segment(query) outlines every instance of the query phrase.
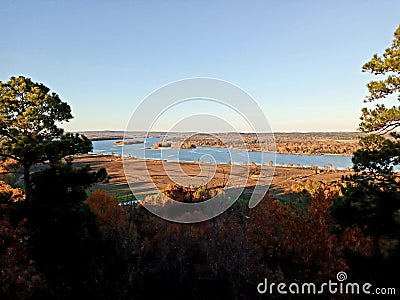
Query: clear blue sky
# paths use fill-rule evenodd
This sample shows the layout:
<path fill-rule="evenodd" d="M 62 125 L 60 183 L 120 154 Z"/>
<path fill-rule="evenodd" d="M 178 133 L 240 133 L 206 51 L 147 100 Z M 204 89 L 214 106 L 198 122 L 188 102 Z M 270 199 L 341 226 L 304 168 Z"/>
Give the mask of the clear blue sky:
<path fill-rule="evenodd" d="M 265 110 L 274 131 L 324 131 L 355 130 L 366 93 L 365 83 L 373 78 L 369 75 L 361 72 L 361 66 L 375 53 L 380 53 L 391 43 L 394 30 L 400 23 L 400 1 L 316 1 L 162 1 L 40 1 L 2 1 L 0 5 L 0 24 L 2 32 L 0 41 L 0 81 L 6 81 L 11 76 L 24 75 L 47 85 L 71 105 L 75 118 L 65 127 L 69 130 L 83 130 L 124 129 L 133 109 L 147 94 L 169 82 L 189 77 L 212 77 L 229 81 L 249 92 Z"/>

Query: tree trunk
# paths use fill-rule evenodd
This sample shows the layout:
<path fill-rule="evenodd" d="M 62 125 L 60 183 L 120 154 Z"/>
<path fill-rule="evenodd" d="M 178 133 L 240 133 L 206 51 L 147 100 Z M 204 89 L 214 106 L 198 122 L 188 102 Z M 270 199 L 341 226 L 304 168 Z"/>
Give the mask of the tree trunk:
<path fill-rule="evenodd" d="M 26 202 L 27 204 L 31 204 L 32 196 L 32 190 L 30 174 L 30 165 L 25 165 L 23 166 L 24 170 L 24 183 Z"/>

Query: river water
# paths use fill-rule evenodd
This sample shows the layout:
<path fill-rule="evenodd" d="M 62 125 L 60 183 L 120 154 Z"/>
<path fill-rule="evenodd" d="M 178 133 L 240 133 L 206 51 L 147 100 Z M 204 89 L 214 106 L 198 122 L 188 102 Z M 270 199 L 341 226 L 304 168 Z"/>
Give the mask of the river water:
<path fill-rule="evenodd" d="M 115 140 L 109 140 L 93 141 L 93 153 L 100 154 L 109 154 L 129 156 L 148 159 L 159 160 L 187 162 L 196 162 L 201 161 L 211 163 L 225 164 L 230 162 L 236 164 L 250 163 L 263 164 L 267 165 L 271 163 L 277 166 L 281 165 L 285 166 L 289 165 L 306 167 L 315 166 L 322 168 L 328 166 L 333 169 L 345 169 L 352 166 L 351 156 L 337 155 L 314 155 L 292 154 L 282 154 L 267 152 L 250 152 L 242 150 L 212 147 L 199 147 L 195 149 L 176 149 L 172 148 L 158 149 L 150 149 L 154 143 L 161 141 L 161 138 L 147 138 L 144 143 L 125 145 L 124 147 L 115 145 Z"/>

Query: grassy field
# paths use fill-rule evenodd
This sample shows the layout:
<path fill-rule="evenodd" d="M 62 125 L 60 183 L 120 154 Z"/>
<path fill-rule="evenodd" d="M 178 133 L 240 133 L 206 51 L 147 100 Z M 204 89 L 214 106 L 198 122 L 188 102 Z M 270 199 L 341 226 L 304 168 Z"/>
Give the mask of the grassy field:
<path fill-rule="evenodd" d="M 99 183 L 92 187 L 89 192 L 93 191 L 97 189 L 106 191 L 120 200 L 118 201 L 126 201 L 133 200 L 131 191 L 128 185 L 127 178 L 124 172 L 123 162 L 121 157 L 110 156 L 106 155 L 86 155 L 76 157 L 74 161 L 74 165 L 89 165 L 95 170 L 101 168 L 106 168 L 109 178 L 106 182 Z M 317 173 L 313 170 L 305 168 L 283 167 L 275 167 L 269 192 L 277 198 L 281 200 L 289 200 L 296 197 L 291 188 L 295 183 L 303 182 L 308 179 L 316 181 L 322 181 L 327 183 L 340 180 L 342 176 L 350 174 L 350 171 L 334 171 L 324 172 L 320 171 Z M 163 189 L 169 184 L 174 183 L 169 177 L 164 169 L 163 162 L 155 160 L 146 160 L 147 169 L 154 183 L 159 189 Z M 136 159 L 130 158 L 129 163 L 130 173 L 134 173 L 134 176 L 130 175 L 130 182 L 141 185 L 141 189 L 140 193 L 146 193 L 150 185 L 150 183 L 143 180 L 145 170 L 142 169 L 143 161 Z M 230 165 L 218 165 L 215 172 L 214 176 L 208 180 L 207 187 L 211 188 L 216 187 L 223 187 L 229 177 Z M 184 163 L 164 162 L 166 168 L 179 164 L 185 175 L 192 176 L 196 176 L 201 172 L 201 168 L 198 163 Z M 247 189 L 244 193 L 250 193 L 253 186 L 257 183 L 257 179 L 250 176 L 246 184 Z M 239 167 L 238 172 L 243 168 L 243 172 L 248 171 L 245 167 Z"/>

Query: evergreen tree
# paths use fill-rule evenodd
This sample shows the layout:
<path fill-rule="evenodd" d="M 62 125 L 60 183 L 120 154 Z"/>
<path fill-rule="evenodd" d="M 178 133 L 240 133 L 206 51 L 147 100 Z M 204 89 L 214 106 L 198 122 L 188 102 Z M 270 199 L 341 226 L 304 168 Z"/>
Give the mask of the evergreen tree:
<path fill-rule="evenodd" d="M 366 260 L 353 252 L 349 257 L 352 261 L 354 270 L 362 276 L 373 276 L 376 281 L 391 282 L 398 282 L 397 266 L 400 262 L 399 250 L 400 240 L 400 180 L 397 167 L 400 161 L 400 135 L 397 131 L 400 127 L 400 105 L 388 107 L 384 103 L 390 101 L 393 96 L 399 97 L 394 101 L 400 101 L 400 26 L 395 30 L 393 44 L 385 50 L 383 56 L 373 55 L 371 60 L 363 65 L 362 70 L 379 76 L 380 80 L 373 80 L 367 84 L 369 93 L 364 102 L 377 102 L 373 108 L 363 108 L 361 117 L 360 130 L 366 134 L 360 141 L 361 149 L 355 152 L 353 160 L 355 175 L 346 178 L 347 186 L 344 190 L 344 196 L 336 200 L 331 210 L 331 214 L 337 222 L 337 228 L 342 229 L 358 226 L 367 234 L 374 238 L 375 255 Z M 368 269 L 364 268 L 368 265 Z"/>

